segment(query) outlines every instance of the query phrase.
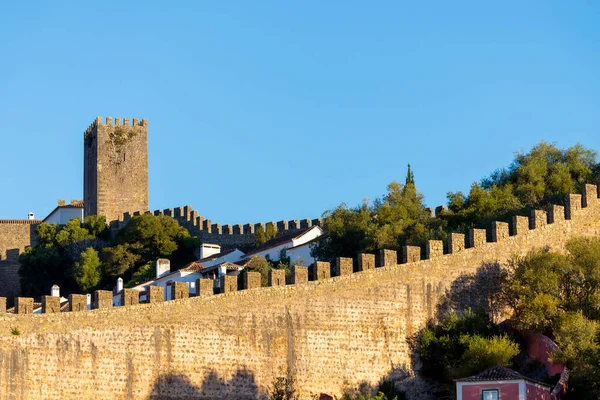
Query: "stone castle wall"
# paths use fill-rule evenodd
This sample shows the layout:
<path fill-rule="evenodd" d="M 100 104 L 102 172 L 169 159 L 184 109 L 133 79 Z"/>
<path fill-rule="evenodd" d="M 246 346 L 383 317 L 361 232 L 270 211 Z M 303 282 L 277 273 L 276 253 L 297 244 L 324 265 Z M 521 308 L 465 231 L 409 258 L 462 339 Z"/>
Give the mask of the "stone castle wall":
<path fill-rule="evenodd" d="M 300 232 L 303 229 L 315 226 L 323 226 L 323 220 L 319 218 L 315 219 L 287 220 L 255 223 L 237 224 L 221 224 L 217 223 L 200 215 L 198 211 L 194 210 L 192 206 L 188 206 L 150 211 L 145 211 L 156 216 L 161 215 L 169 216 L 174 218 L 194 236 L 198 237 L 203 243 L 208 243 L 221 245 L 225 251 L 236 247 L 241 248 L 256 245 L 256 233 L 260 231 L 265 232 L 269 229 L 269 226 L 279 234 Z M 115 221 L 110 224 L 112 229 L 117 229 L 123 227 L 133 215 L 139 215 L 144 212 L 126 212 Z"/>
<path fill-rule="evenodd" d="M 441 241 L 429 241 L 426 260 L 420 260 L 419 248 L 405 247 L 400 258 L 407 263 L 398 264 L 396 251 L 382 251 L 378 258 L 379 268 L 373 268 L 375 256 L 360 255 L 354 265 L 365 270 L 353 274 L 349 259 L 339 259 L 335 266 L 317 262 L 310 276 L 319 280 L 302 283 L 302 273 L 295 277 L 297 284 L 253 289 L 213 296 L 203 296 L 166 302 L 81 312 L 35 315 L 0 315 L 0 399 L 189 399 L 240 399 L 261 398 L 276 375 L 294 379 L 303 399 L 322 392 L 338 395 L 345 386 L 355 386 L 362 382 L 376 383 L 394 368 L 410 368 L 410 352 L 407 339 L 433 317 L 441 297 L 467 274 L 487 263 L 503 263 L 514 255 L 523 255 L 532 249 L 548 247 L 557 251 L 564 251 L 566 241 L 575 236 L 598 236 L 600 232 L 600 203 L 596 186 L 586 185 L 583 195 L 568 195 L 566 207 L 554 206 L 549 213 L 534 210 L 530 218 L 516 217 L 509 223 L 495 222 L 489 231 L 472 229 L 469 235 L 451 234 L 447 246 L 449 254 L 444 254 Z M 466 296 L 476 298 L 479 293 L 467 292 Z M 330 278 L 332 272 L 341 276 Z"/>
<path fill-rule="evenodd" d="M 37 244 L 38 239 L 35 230 L 40 221 L 24 220 L 0 220 L 0 295 L 10 297 L 17 296 L 20 292 L 20 288 L 18 271 L 19 267 L 19 256 L 25 249 L 28 246 Z"/>

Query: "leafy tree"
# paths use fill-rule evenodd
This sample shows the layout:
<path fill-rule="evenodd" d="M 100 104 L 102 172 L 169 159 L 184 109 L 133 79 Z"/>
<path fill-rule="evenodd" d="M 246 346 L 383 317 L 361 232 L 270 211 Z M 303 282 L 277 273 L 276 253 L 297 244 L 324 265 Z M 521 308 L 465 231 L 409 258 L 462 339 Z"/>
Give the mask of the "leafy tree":
<path fill-rule="evenodd" d="M 104 239 L 108 239 L 109 233 L 108 227 L 106 221 L 106 217 L 104 216 L 93 215 L 85 217 L 84 221 L 83 226 L 91 235 L 97 238 Z"/>
<path fill-rule="evenodd" d="M 517 345 L 508 338 L 502 335 L 499 328 L 492 322 L 487 314 L 483 312 L 472 312 L 468 310 L 462 317 L 454 313 L 446 314 L 438 324 L 431 323 L 421 331 L 416 341 L 416 345 L 422 362 L 421 374 L 426 377 L 434 379 L 443 384 L 449 393 L 453 391 L 453 379 L 471 375 L 498 364 L 509 366 L 513 357 L 518 353 Z"/>
<path fill-rule="evenodd" d="M 555 360 L 564 362 L 571 370 L 569 385 L 569 395 L 579 399 L 600 399 L 600 354 L 600 237 L 571 239 L 567 244 L 567 255 L 545 251 L 532 252 L 525 256 L 514 259 L 509 265 L 503 286 L 503 293 L 513 312 L 513 318 L 517 327 L 541 332 L 553 338 L 561 349 L 552 356 Z"/>
<path fill-rule="evenodd" d="M 277 231 L 273 224 L 267 224 L 265 229 L 264 231 L 259 229 L 255 234 L 256 236 L 256 246 L 260 246 L 277 236 Z"/>
<path fill-rule="evenodd" d="M 76 262 L 74 266 L 74 276 L 77 283 L 83 291 L 87 291 L 95 287 L 100 282 L 101 276 L 101 263 L 97 251 L 90 247 L 83 252 L 79 261 Z"/>
<path fill-rule="evenodd" d="M 71 220 L 58 231 L 55 238 L 56 243 L 60 246 L 65 247 L 74 243 L 81 242 L 81 241 L 94 239 L 94 238 L 87 229 L 83 227 L 79 219 L 76 218 Z"/>
<path fill-rule="evenodd" d="M 268 286 L 268 275 L 269 271 L 273 268 L 272 264 L 266 259 L 259 256 L 255 256 L 250 258 L 246 265 L 245 271 L 259 272 L 261 275 L 261 286 Z"/>
<path fill-rule="evenodd" d="M 403 245 L 424 245 L 427 239 L 444 239 L 447 235 L 444 229 L 445 221 L 432 218 L 430 213 L 424 206 L 422 194 L 418 192 L 415 185 L 414 174 L 409 165 L 404 185 L 398 182 L 394 181 L 389 184 L 385 195 L 371 204 L 366 200 L 359 206 L 352 208 L 344 204 L 324 213 L 324 227 L 328 238 L 317 243 L 311 250 L 312 256 L 322 260 L 331 260 L 336 256 L 352 257 L 359 252 L 373 252 L 384 248 L 400 250 Z"/>
<path fill-rule="evenodd" d="M 580 145 L 576 145 L 563 150 L 550 143 L 540 142 L 527 153 L 517 153 L 511 165 L 507 168 L 497 170 L 479 183 L 474 183 L 466 197 L 462 192 L 449 192 L 447 196 L 449 212 L 441 217 L 448 222 L 447 228 L 454 231 L 464 231 L 470 227 L 486 225 L 491 221 L 505 219 L 512 214 L 526 212 L 528 208 L 543 208 L 550 204 L 562 204 L 568 193 L 579 193 L 583 183 L 594 183 L 594 176 L 600 171 L 595 152 Z"/>
<path fill-rule="evenodd" d="M 148 281 L 152 279 L 156 276 L 156 267 L 155 263 L 149 262 L 144 264 L 140 267 L 133 273 L 131 278 L 124 286 L 129 288 L 140 284 Z"/>
<path fill-rule="evenodd" d="M 37 296 L 41 294 L 48 294 L 52 285 L 57 284 L 62 288 L 74 286 L 70 281 L 69 283 L 65 271 L 65 260 L 58 248 L 48 244 L 42 244 L 37 246 L 27 248 L 25 252 L 20 256 L 20 266 L 19 270 L 21 289 L 23 296 Z"/>
<path fill-rule="evenodd" d="M 477 335 L 468 336 L 464 335 L 459 339 L 466 348 L 465 352 L 463 353 L 459 363 L 453 373 L 457 376 L 464 377 L 473 375 L 497 365 L 502 365 L 506 366 L 510 365 L 512 360 L 519 354 L 518 344 L 506 336 L 496 336 L 488 338 Z"/>
<path fill-rule="evenodd" d="M 189 232 L 185 229 L 173 218 L 166 216 L 155 216 L 151 214 L 145 214 L 137 216 L 133 216 L 124 227 L 117 233 L 116 244 L 137 243 L 136 251 L 144 260 L 148 261 L 163 257 L 167 257 L 178 249 L 178 242 L 190 237 Z"/>
<path fill-rule="evenodd" d="M 102 261 L 104 274 L 113 278 L 121 276 L 135 266 L 135 263 L 141 259 L 140 255 L 134 253 L 131 249 L 131 245 L 127 244 L 121 244 L 113 247 L 109 247 L 102 249 Z"/>

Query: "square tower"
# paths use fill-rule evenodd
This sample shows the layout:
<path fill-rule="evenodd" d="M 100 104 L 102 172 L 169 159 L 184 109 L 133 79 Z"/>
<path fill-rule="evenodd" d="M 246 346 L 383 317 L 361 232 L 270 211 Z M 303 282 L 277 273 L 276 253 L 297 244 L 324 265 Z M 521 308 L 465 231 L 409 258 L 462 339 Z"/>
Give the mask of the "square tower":
<path fill-rule="evenodd" d="M 93 215 L 104 215 L 108 222 L 122 218 L 125 212 L 138 212 L 143 213 L 148 210 L 148 172 L 147 119 L 140 120 L 134 119 L 131 125 L 128 118 L 124 118 L 122 124 L 120 118 L 115 118 L 114 125 L 111 117 L 106 119 L 105 124 L 99 116 L 84 133 L 84 216 Z"/>

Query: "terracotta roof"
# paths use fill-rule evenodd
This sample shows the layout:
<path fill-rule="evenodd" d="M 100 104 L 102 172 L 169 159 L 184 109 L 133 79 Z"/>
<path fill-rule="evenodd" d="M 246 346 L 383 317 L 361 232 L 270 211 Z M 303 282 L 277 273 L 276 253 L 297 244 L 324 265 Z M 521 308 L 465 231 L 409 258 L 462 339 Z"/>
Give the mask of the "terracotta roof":
<path fill-rule="evenodd" d="M 197 261 L 195 261 L 185 266 L 187 267 L 182 268 L 179 270 L 177 271 L 199 271 L 206 268 Z"/>
<path fill-rule="evenodd" d="M 274 238 L 269 240 L 262 245 L 258 247 L 247 253 L 244 257 L 245 258 L 262 251 L 279 246 L 285 243 L 293 240 L 298 238 L 314 227 L 305 228 L 298 230 L 289 231 L 285 231 Z"/>
<path fill-rule="evenodd" d="M 498 365 L 473 376 L 454 380 L 457 382 L 477 382 L 500 381 L 522 380 L 526 380 L 533 383 L 551 388 L 551 386 L 540 382 L 538 382 L 520 374 L 512 369 L 499 365 Z"/>
<path fill-rule="evenodd" d="M 220 266 L 225 266 L 227 272 L 228 271 L 235 271 L 245 268 L 241 265 L 240 265 L 229 262 L 225 262 L 221 263 L 214 266 L 208 267 L 205 268 L 201 270 L 201 273 L 206 273 L 211 272 L 218 268 Z"/>

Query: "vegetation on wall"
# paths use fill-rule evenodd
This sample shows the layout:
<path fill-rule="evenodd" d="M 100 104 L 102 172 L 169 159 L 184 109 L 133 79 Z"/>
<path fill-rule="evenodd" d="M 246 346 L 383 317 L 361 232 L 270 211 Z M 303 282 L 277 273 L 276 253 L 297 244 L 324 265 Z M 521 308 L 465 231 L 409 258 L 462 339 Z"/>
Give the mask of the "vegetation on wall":
<path fill-rule="evenodd" d="M 521 331 L 543 334 L 551 338 L 560 347 L 552 356 L 552 361 L 565 363 L 570 370 L 567 398 L 589 400 L 600 398 L 600 237 L 586 238 L 573 238 L 567 244 L 567 254 L 562 254 L 545 249 L 530 252 L 527 256 L 513 258 L 498 276 L 498 293 L 488 293 L 505 308 L 511 316 L 510 325 Z M 449 395 L 454 392 L 453 379 L 474 375 L 498 364 L 510 367 L 519 352 L 516 343 L 502 333 L 499 327 L 491 322 L 491 309 L 482 307 L 472 312 L 468 311 L 460 317 L 452 312 L 442 315 L 439 322 L 430 324 L 419 332 L 416 338 L 416 349 L 422 362 L 421 374 L 441 385 L 444 394 Z"/>
<path fill-rule="evenodd" d="M 470 227 L 487 227 L 491 221 L 508 219 L 511 215 L 524 214 L 531 208 L 544 208 L 551 204 L 562 204 L 567 193 L 579 193 L 583 183 L 597 183 L 597 175 L 600 171 L 595 152 L 580 145 L 563 149 L 541 141 L 527 153 L 517 153 L 510 166 L 496 171 L 479 182 L 473 183 L 468 194 L 460 192 L 448 192 L 448 209 L 437 217 L 432 217 L 430 211 L 425 207 L 423 195 L 416 188 L 414 174 L 409 165 L 404 184 L 394 181 L 389 184 L 385 195 L 372 202 L 365 200 L 357 207 L 348 207 L 345 203 L 324 213 L 324 229 L 329 239 L 319 242 L 312 250 L 313 256 L 321 260 L 331 260 L 335 257 L 352 257 L 361 252 L 374 252 L 385 248 L 399 251 L 403 245 L 417 245 L 423 248 L 427 240 L 434 239 L 446 240 L 449 232 L 466 233 Z"/>
<path fill-rule="evenodd" d="M 557 343 L 561 350 L 553 355 L 554 361 L 563 362 L 571 369 L 569 383 L 569 398 L 586 399 L 600 399 L 600 237 L 571 239 L 567 244 L 567 255 L 545 250 L 531 253 L 524 257 L 516 258 L 510 263 L 503 277 L 502 290 L 506 303 L 512 311 L 515 326 L 521 329 L 533 331 L 547 335 Z"/>
<path fill-rule="evenodd" d="M 39 245 L 28 248 L 21 256 L 19 272 L 22 292 L 24 296 L 37 296 L 48 293 L 52 285 L 57 284 L 64 294 L 88 291 L 101 288 L 112 289 L 118 276 L 131 285 L 145 281 L 154 276 L 153 263 L 158 257 L 169 257 L 174 270 L 193 260 L 199 241 L 194 238 L 171 217 L 144 214 L 132 217 L 124 227 L 111 239 L 104 217 L 94 216 L 86 217 L 82 224 L 79 219 L 73 219 L 63 226 L 42 223 L 37 228 L 37 233 L 40 239 Z"/>

